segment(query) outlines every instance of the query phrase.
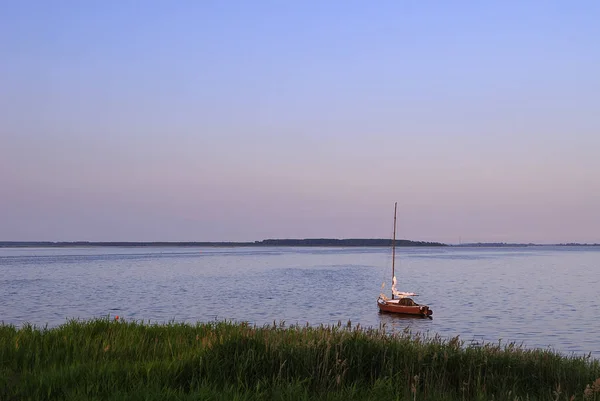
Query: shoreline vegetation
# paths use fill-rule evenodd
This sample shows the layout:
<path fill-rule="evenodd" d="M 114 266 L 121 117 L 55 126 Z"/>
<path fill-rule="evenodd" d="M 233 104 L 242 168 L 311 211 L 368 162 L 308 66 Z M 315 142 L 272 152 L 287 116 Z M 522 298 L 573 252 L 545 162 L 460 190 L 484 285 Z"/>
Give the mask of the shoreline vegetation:
<path fill-rule="evenodd" d="M 267 239 L 259 241 L 249 242 L 180 242 L 159 241 L 153 242 L 113 241 L 105 242 L 75 241 L 0 241 L 0 248 L 5 247 L 279 247 L 391 247 L 392 239 L 359 239 L 308 238 L 310 239 Z M 544 244 L 502 243 L 478 243 L 448 244 L 437 242 L 416 241 L 401 239 L 396 241 L 396 247 L 502 247 L 555 246 L 600 246 L 600 244 L 578 243 Z"/>
<path fill-rule="evenodd" d="M 277 246 L 292 247 L 392 247 L 392 239 L 339 239 L 315 238 L 313 239 L 267 239 L 259 241 L 249 242 L 134 242 L 99 242 L 77 241 L 74 242 L 28 241 L 0 241 L 0 247 L 70 247 L 83 246 L 88 247 L 93 246 L 104 247 L 102 246 L 135 247 L 244 247 L 273 247 Z M 425 246 L 434 247 L 447 246 L 446 244 L 435 242 L 414 241 L 406 240 L 396 240 L 396 246 Z"/>
<path fill-rule="evenodd" d="M 56 328 L 39 328 L 26 324 L 20 328 L 0 323 L 0 400 L 102 399 L 155 400 L 447 400 L 600 400 L 600 362 L 590 356 L 567 356 L 548 350 L 538 349 L 530 350 L 511 343 L 466 344 L 457 337 L 447 340 L 410 333 L 408 329 L 399 333 L 387 333 L 385 327 L 365 329 L 353 324 L 313 327 L 275 324 L 259 327 L 244 323 L 221 322 L 153 324 L 107 317 L 85 321 L 71 320 Z"/>

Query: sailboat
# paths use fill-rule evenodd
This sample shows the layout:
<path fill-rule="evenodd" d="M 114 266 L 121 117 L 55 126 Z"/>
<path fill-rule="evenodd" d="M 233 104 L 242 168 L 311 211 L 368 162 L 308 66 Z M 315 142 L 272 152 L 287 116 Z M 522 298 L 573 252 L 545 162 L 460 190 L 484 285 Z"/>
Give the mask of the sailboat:
<path fill-rule="evenodd" d="M 384 312 L 407 315 L 414 315 L 426 317 L 431 317 L 433 311 L 426 305 L 421 305 L 417 303 L 410 297 L 418 295 L 412 292 L 402 292 L 397 290 L 396 286 L 397 280 L 395 274 L 395 248 L 396 224 L 397 202 L 395 202 L 394 211 L 394 225 L 392 245 L 392 290 L 391 299 L 382 293 L 378 296 L 377 303 L 380 312 Z"/>

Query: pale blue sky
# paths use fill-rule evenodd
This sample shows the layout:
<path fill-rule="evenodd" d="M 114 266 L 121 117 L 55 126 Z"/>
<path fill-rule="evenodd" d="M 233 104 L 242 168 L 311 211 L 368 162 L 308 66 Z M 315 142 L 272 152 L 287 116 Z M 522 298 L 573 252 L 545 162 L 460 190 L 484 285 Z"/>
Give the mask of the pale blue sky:
<path fill-rule="evenodd" d="M 0 240 L 191 240 L 257 240 L 266 238 L 347 237 L 390 237 L 394 200 L 399 202 L 398 238 L 450 242 L 464 241 L 600 242 L 600 1 L 498 1 L 494 2 L 360 1 L 2 1 L 0 5 Z"/>

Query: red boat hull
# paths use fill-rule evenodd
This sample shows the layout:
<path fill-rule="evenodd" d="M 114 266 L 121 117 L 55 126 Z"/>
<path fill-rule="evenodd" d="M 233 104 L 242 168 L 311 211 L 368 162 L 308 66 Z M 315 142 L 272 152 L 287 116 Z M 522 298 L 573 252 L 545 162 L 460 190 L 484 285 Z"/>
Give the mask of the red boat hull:
<path fill-rule="evenodd" d="M 405 305 L 401 305 L 397 302 L 400 300 L 384 300 L 379 298 L 377 302 L 378 307 L 381 312 L 409 315 L 414 315 L 427 317 L 432 315 L 433 311 L 429 307 L 425 305 L 419 305 L 417 304 L 409 306 Z"/>

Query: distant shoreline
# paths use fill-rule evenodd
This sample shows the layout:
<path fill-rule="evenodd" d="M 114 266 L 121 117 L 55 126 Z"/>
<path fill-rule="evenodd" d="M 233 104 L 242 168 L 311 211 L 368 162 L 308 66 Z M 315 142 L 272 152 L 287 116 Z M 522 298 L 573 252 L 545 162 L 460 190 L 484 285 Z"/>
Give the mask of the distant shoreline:
<path fill-rule="evenodd" d="M 0 248 L 14 247 L 45 247 L 49 248 L 68 247 L 391 247 L 393 241 L 389 239 L 338 239 L 317 238 L 313 239 L 268 239 L 260 241 L 248 242 L 173 242 L 164 241 L 148 242 L 119 241 L 103 242 L 81 241 L 0 241 Z M 576 243 L 549 244 L 491 243 L 448 244 L 437 242 L 403 240 L 396 240 L 396 246 L 401 247 L 509 247 L 552 246 L 600 246 L 600 244 Z"/>
<path fill-rule="evenodd" d="M 63 241 L 59 242 L 47 241 L 0 241 L 0 247 L 271 247 L 275 246 L 296 247 L 392 247 L 392 240 L 388 239 L 338 239 L 316 238 L 314 239 L 268 239 L 260 241 L 248 242 L 229 242 L 225 241 L 217 242 L 170 242 L 166 241 L 148 242 L 135 242 L 129 241 L 119 242 L 115 241 L 107 242 L 76 241 L 70 242 Z M 437 242 L 411 241 L 409 240 L 396 240 L 396 246 L 444 247 L 449 245 Z"/>

